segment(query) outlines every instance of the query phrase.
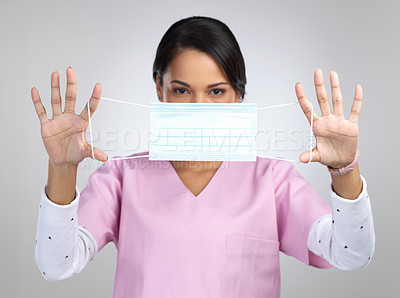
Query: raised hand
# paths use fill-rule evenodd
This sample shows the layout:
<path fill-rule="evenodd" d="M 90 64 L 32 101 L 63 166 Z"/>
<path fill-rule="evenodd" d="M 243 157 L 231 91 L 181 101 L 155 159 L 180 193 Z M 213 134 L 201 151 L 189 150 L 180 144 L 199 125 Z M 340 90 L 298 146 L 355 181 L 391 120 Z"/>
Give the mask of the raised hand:
<path fill-rule="evenodd" d="M 343 112 L 343 102 L 339 84 L 339 79 L 337 73 L 333 71 L 330 74 L 330 82 L 332 95 L 333 111 L 332 115 L 329 103 L 329 98 L 326 92 L 324 84 L 322 70 L 317 68 L 314 73 L 314 79 L 316 94 L 321 112 L 321 116 L 317 116 L 315 112 L 311 116 L 311 105 L 306 97 L 303 89 L 300 83 L 297 83 L 295 87 L 296 95 L 301 107 L 309 122 L 311 123 L 311 117 L 313 117 L 313 133 L 316 139 L 316 145 L 312 152 L 311 161 L 320 163 L 333 168 L 340 168 L 348 165 L 354 160 L 357 149 L 359 132 L 358 125 L 358 120 L 361 108 L 363 94 L 361 86 L 357 85 L 349 119 L 345 119 Z M 310 152 L 303 152 L 299 158 L 301 162 L 308 162 L 310 159 Z"/>
<path fill-rule="evenodd" d="M 45 148 L 52 163 L 57 166 L 74 165 L 78 165 L 84 158 L 88 157 L 99 160 L 104 161 L 108 159 L 107 155 L 98 148 L 93 148 L 94 152 L 94 158 L 92 155 L 92 147 L 87 143 L 85 133 L 89 122 L 88 111 L 88 103 L 79 115 L 75 114 L 76 90 L 76 80 L 74 72 L 72 68 L 68 68 L 66 72 L 67 74 L 67 85 L 65 97 L 65 107 L 62 113 L 62 108 L 60 90 L 59 73 L 53 72 L 51 76 L 51 95 L 52 117 L 51 121 L 47 116 L 45 109 L 41 101 L 38 91 L 35 87 L 31 89 L 31 95 L 33 103 L 41 124 L 41 134 Z M 90 115 L 93 115 L 99 103 L 101 95 L 101 88 L 100 84 L 96 84 L 89 102 L 90 110 Z"/>

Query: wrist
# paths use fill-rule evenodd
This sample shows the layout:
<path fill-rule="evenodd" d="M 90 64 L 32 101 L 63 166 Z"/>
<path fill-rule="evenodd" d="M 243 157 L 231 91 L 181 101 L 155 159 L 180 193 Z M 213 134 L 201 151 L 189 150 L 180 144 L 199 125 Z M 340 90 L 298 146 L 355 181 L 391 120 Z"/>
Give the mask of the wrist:
<path fill-rule="evenodd" d="M 329 166 L 327 166 L 329 172 L 333 175 L 338 176 L 342 176 L 347 174 L 353 171 L 354 168 L 358 162 L 359 154 L 360 154 L 359 149 L 358 147 L 353 161 L 348 165 L 344 167 L 340 168 L 333 168 Z"/>
<path fill-rule="evenodd" d="M 66 205 L 71 203 L 74 199 L 76 194 L 75 193 L 77 173 L 77 165 L 69 164 L 58 165 L 54 165 L 50 159 L 49 164 L 47 184 L 45 191 L 48 198 L 54 203 L 61 205 Z"/>
<path fill-rule="evenodd" d="M 68 163 L 58 164 L 53 161 L 49 158 L 49 167 L 50 167 L 55 170 L 62 172 L 65 172 L 74 171 L 78 169 L 78 166 L 79 164 Z"/>
<path fill-rule="evenodd" d="M 331 175 L 332 183 L 332 190 L 339 196 L 345 199 L 353 200 L 357 198 L 362 191 L 363 183 L 360 173 L 359 168 L 357 163 L 354 170 L 344 175 Z"/>

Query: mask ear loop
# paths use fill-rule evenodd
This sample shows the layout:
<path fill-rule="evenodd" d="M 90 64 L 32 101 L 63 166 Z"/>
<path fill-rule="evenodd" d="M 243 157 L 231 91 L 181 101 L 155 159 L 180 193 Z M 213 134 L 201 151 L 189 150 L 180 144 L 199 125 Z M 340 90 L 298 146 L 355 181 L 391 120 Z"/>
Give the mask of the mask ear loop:
<path fill-rule="evenodd" d="M 88 101 L 88 112 L 89 122 L 91 147 L 92 151 L 92 156 L 94 160 L 94 155 L 93 136 L 92 131 L 91 118 L 89 104 L 89 99 Z M 150 106 L 148 105 L 141 104 L 113 99 L 102 97 L 99 99 L 106 100 L 121 103 L 129 104 L 137 106 L 145 107 L 150 108 Z M 113 158 L 106 160 L 108 161 L 117 160 L 130 159 L 146 157 L 150 156 L 148 155 L 139 155 L 137 156 L 125 157 L 117 158 Z"/>
<path fill-rule="evenodd" d="M 311 107 L 311 112 L 310 131 L 310 146 L 309 152 L 310 158 L 308 162 L 306 163 L 310 163 L 312 160 L 312 146 L 313 126 L 313 112 L 314 112 L 312 103 L 310 101 Z M 299 163 L 303 163 L 303 162 L 296 160 L 270 156 L 264 155 L 260 155 L 256 153 L 256 156 L 263 158 L 275 159 L 279 160 L 283 160 L 291 162 Z M 255 109 L 258 110 L 256 111 L 279 107 L 288 106 L 296 104 L 299 104 L 299 102 L 293 102 L 295 103 L 291 103 L 276 105 L 265 107 Z"/>
<path fill-rule="evenodd" d="M 313 121 L 314 111 L 312 103 L 310 102 L 311 107 L 310 124 L 310 147 L 309 152 L 310 158 L 308 162 L 306 163 L 311 163 L 312 159 L 312 144 L 313 128 Z"/>
<path fill-rule="evenodd" d="M 93 138 L 92 131 L 91 118 L 90 109 L 89 100 L 90 100 L 89 98 L 87 103 L 88 109 L 88 114 L 89 124 L 90 132 L 90 136 L 91 144 L 90 142 L 91 147 L 92 155 L 93 160 L 95 160 L 94 153 Z"/>

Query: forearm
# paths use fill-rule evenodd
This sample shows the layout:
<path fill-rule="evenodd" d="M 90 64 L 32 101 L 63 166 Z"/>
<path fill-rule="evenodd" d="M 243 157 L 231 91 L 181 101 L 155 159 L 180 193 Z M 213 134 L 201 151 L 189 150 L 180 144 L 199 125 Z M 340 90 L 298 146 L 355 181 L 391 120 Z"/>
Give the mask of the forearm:
<path fill-rule="evenodd" d="M 78 166 L 73 165 L 59 166 L 54 165 L 49 158 L 48 174 L 48 178 L 47 185 L 45 191 L 48 198 L 53 202 L 60 205 L 65 205 L 69 204 L 74 200 L 75 196 L 76 179 L 77 175 L 77 170 Z"/>
<path fill-rule="evenodd" d="M 346 199 L 353 200 L 357 198 L 361 192 L 363 185 L 359 170 L 358 163 L 357 163 L 352 171 L 346 174 L 341 176 L 337 175 L 331 175 L 332 181 L 332 186 L 335 193 L 341 197 Z"/>

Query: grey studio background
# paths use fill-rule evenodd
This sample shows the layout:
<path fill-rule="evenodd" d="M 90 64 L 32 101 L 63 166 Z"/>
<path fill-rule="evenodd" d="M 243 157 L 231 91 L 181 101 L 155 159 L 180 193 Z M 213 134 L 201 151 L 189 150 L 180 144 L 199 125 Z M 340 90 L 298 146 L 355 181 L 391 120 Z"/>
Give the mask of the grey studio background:
<path fill-rule="evenodd" d="M 103 96 L 124 99 L 132 99 L 141 104 L 156 99 L 155 86 L 151 77 L 152 65 L 157 45 L 168 27 L 177 20 L 194 15 L 205 15 L 220 19 L 229 26 L 237 38 L 246 61 L 248 82 L 246 101 L 256 100 L 260 106 L 296 101 L 294 86 L 297 81 L 301 82 L 319 114 L 313 83 L 313 70 L 318 67 L 322 68 L 329 93 L 329 71 L 337 70 L 341 84 L 345 111 L 348 118 L 356 84 L 360 83 L 365 91 L 360 121 L 360 169 L 367 181 L 372 204 L 377 238 L 375 255 L 369 267 L 360 271 L 346 272 L 335 269 L 323 270 L 307 266 L 293 258 L 281 254 L 282 297 L 398 297 L 400 278 L 398 272 L 399 265 L 400 227 L 399 221 L 400 203 L 395 189 L 398 185 L 399 111 L 400 106 L 398 92 L 400 57 L 400 1 L 197 1 L 2 1 L 0 11 L 0 109 L 2 170 L 0 174 L 2 203 L 1 210 L 0 297 L 111 297 L 112 293 L 117 251 L 112 243 L 107 245 L 81 273 L 68 280 L 54 283 L 45 281 L 36 266 L 33 255 L 40 193 L 47 179 L 48 158 L 40 134 L 40 125 L 30 97 L 30 87 L 37 86 L 50 118 L 50 73 L 55 70 L 60 72 L 63 95 L 65 88 L 65 69 L 71 65 L 77 74 L 78 92 L 76 112 L 81 112 L 96 82 L 103 85 Z M 321 164 L 294 165 L 318 192 L 329 202 L 330 175 Z M 88 177 L 96 168 L 89 162 L 87 167 L 80 167 L 77 181 L 80 191 L 85 187 Z M 145 117 L 146 113 L 136 112 L 132 116 Z"/>

